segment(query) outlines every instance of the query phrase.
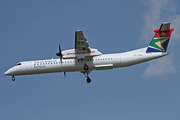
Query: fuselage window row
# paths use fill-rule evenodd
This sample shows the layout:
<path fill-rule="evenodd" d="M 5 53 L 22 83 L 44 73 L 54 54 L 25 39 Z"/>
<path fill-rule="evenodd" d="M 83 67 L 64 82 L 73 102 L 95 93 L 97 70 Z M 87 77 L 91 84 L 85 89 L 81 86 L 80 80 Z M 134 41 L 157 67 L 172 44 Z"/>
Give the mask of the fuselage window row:
<path fill-rule="evenodd" d="M 34 65 L 38 66 L 39 65 L 43 65 L 56 64 L 61 64 L 61 62 L 47 62 L 45 63 L 34 63 Z M 112 58 L 102 58 L 100 59 L 86 59 L 86 61 L 94 61 L 107 60 L 112 60 Z M 62 61 L 62 63 L 72 63 L 76 61 L 74 61 Z M 82 60 L 78 60 L 77 62 L 82 62 Z M 17 65 L 21 65 L 19 62 Z"/>

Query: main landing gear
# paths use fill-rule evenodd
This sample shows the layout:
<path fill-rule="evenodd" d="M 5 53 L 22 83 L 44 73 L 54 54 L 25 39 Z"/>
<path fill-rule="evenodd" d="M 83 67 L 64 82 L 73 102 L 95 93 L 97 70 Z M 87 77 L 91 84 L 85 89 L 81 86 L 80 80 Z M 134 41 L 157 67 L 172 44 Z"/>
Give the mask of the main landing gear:
<path fill-rule="evenodd" d="M 89 82 L 90 84 L 91 80 L 89 77 L 88 70 L 87 72 L 83 72 L 83 73 L 87 79 L 86 80 L 88 84 Z M 86 76 L 86 74 L 87 74 L 87 75 Z"/>
<path fill-rule="evenodd" d="M 86 70 L 86 72 L 89 68 L 87 64 L 85 62 L 84 66 L 84 70 Z"/>
<path fill-rule="evenodd" d="M 85 71 L 83 73 L 87 79 L 86 80 L 88 84 L 89 82 L 90 84 L 91 80 L 89 77 L 89 72 L 90 74 L 89 68 L 85 61 L 85 58 L 82 62 L 84 63 L 84 69 Z"/>
<path fill-rule="evenodd" d="M 12 77 L 12 81 L 15 81 L 15 78 L 13 74 Z"/>
<path fill-rule="evenodd" d="M 88 84 L 89 82 L 90 84 L 91 80 L 89 77 L 90 72 L 89 67 L 86 63 L 86 59 L 85 58 L 83 59 L 79 59 L 79 61 L 81 61 L 84 65 L 83 69 L 84 67 L 84 71 L 81 71 L 81 74 L 82 72 L 87 79 L 86 80 Z"/>
<path fill-rule="evenodd" d="M 88 82 L 86 83 L 90 83 L 91 81 L 92 80 L 88 77 L 86 81 Z"/>

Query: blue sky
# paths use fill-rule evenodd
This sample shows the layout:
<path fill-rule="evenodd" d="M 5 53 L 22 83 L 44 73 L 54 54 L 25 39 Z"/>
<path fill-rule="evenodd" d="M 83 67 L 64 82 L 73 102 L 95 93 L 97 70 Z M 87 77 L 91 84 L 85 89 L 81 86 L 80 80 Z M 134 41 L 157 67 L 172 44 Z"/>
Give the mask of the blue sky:
<path fill-rule="evenodd" d="M 180 120 L 180 88 L 179 63 L 180 23 L 180 2 L 177 0 L 147 0 L 105 1 L 101 0 L 97 1 L 83 1 L 79 0 L 73 1 L 69 0 L 65 1 L 60 1 L 56 0 L 52 1 L 45 0 L 41 1 L 33 0 L 29 1 L 15 0 L 0 0 L 0 38 L 1 42 L 0 47 L 1 63 L 0 74 L 0 119 L 5 120 L 42 120 L 56 119 L 77 120 L 85 119 L 88 120 L 98 120 L 100 119 L 107 120 L 111 119 L 116 120 L 170 120 Z M 168 49 L 169 55 L 159 59 L 129 67 L 102 71 L 94 71 L 90 75 L 92 82 L 87 85 L 84 75 L 79 72 L 67 73 L 67 77 L 63 77 L 63 73 L 57 73 L 27 76 L 16 76 L 16 81 L 12 82 L 11 77 L 5 76 L 4 72 L 20 61 L 59 58 L 55 55 L 58 51 L 58 44 L 60 43 L 63 50 L 74 48 L 75 30 L 83 30 L 85 36 L 91 48 L 96 48 L 105 54 L 123 52 L 139 48 L 148 46 L 154 34 L 153 30 L 158 29 L 163 21 L 168 21 L 175 30 L 170 41 Z"/>

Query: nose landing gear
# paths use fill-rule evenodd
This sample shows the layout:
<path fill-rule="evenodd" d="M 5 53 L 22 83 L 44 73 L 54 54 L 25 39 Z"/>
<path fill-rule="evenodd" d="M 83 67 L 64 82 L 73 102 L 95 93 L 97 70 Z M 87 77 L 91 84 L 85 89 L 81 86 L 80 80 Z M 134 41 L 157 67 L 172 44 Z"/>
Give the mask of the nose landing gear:
<path fill-rule="evenodd" d="M 15 78 L 13 74 L 12 77 L 12 81 L 15 81 Z"/>

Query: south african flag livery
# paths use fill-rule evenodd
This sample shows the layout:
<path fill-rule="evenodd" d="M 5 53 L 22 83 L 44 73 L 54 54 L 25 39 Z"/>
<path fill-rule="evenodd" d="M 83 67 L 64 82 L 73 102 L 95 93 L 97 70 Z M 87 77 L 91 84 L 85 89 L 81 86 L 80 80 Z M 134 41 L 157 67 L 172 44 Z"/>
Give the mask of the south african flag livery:
<path fill-rule="evenodd" d="M 163 23 L 160 28 L 160 29 L 155 30 L 154 32 L 156 33 L 150 44 L 147 49 L 146 53 L 155 52 L 166 52 L 167 47 L 171 36 L 172 31 L 174 31 L 174 29 L 172 28 L 170 28 L 170 23 Z"/>

